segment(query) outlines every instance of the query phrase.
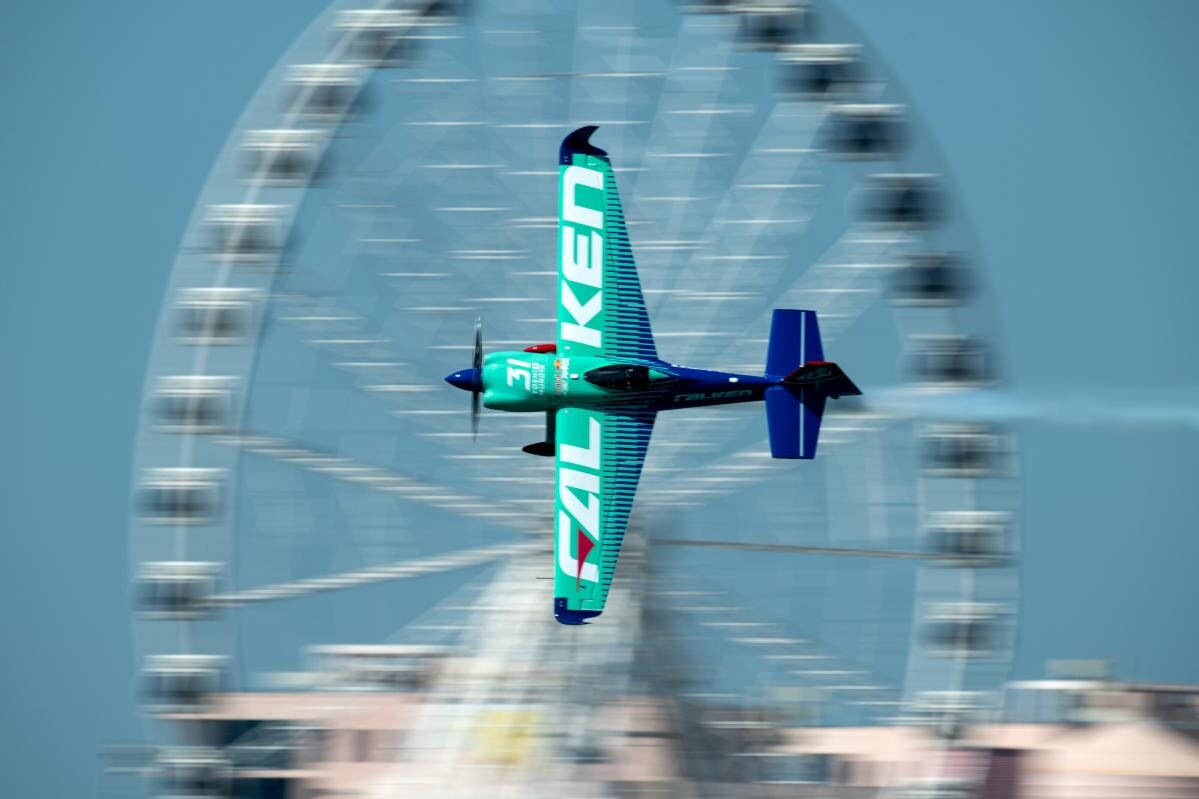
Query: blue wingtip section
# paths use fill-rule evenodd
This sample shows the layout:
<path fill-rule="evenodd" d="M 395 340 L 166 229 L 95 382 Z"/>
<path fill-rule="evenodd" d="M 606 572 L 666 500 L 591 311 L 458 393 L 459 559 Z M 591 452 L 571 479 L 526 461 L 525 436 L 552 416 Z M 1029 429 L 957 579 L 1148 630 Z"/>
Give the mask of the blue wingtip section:
<path fill-rule="evenodd" d="M 608 155 L 606 151 L 591 144 L 589 140 L 591 136 L 599 127 L 594 125 L 589 125 L 577 129 L 566 136 L 563 140 L 560 147 L 560 164 L 568 165 L 572 163 L 573 154 L 585 154 L 603 157 Z"/>
<path fill-rule="evenodd" d="M 822 345 L 816 311 L 809 310 L 774 309 L 772 318 L 765 373 L 770 376 L 781 377 L 790 373 L 798 366 L 807 362 L 824 360 Z"/>
<path fill-rule="evenodd" d="M 592 611 L 572 610 L 567 607 L 567 599 L 562 597 L 556 597 L 554 603 L 554 617 L 560 623 L 566 625 L 578 625 L 585 624 L 587 619 L 593 618 L 600 615 L 602 611 Z"/>

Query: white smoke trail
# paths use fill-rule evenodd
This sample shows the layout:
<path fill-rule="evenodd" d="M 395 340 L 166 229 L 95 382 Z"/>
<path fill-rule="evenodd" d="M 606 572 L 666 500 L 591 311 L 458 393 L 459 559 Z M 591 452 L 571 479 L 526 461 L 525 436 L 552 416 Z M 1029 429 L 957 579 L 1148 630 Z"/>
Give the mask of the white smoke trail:
<path fill-rule="evenodd" d="M 941 389 L 901 387 L 864 389 L 868 407 L 888 415 L 910 418 L 943 421 L 982 422 L 1026 422 L 1075 427 L 1120 427 L 1132 429 L 1180 429 L 1199 430 L 1199 387 L 1158 388 L 1137 390 L 1105 388 L 1042 393 L 987 389 Z"/>

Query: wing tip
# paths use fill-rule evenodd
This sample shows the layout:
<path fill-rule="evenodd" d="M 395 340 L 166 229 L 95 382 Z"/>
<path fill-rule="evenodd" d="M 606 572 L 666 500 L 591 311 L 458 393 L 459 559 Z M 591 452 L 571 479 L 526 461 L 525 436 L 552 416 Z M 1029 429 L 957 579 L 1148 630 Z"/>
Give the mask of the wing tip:
<path fill-rule="evenodd" d="M 608 153 L 604 150 L 590 143 L 589 138 L 599 127 L 595 125 L 588 125 L 576 129 L 566 136 L 563 140 L 560 147 L 560 163 L 566 165 L 571 164 L 573 155 L 578 154 L 584 154 L 602 157 L 607 157 Z"/>
<path fill-rule="evenodd" d="M 556 597 L 554 603 L 554 617 L 560 624 L 569 625 L 579 625 L 587 623 L 586 620 L 601 615 L 602 611 L 594 610 L 575 610 L 567 607 L 567 599 L 563 597 Z"/>

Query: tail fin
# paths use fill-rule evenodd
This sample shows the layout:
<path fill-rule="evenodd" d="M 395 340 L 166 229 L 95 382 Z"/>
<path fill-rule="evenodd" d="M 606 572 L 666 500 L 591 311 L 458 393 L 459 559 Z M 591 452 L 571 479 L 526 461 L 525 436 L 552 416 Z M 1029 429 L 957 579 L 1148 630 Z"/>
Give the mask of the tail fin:
<path fill-rule="evenodd" d="M 766 365 L 766 376 L 781 378 L 789 374 L 799 365 L 812 361 L 824 361 L 823 351 L 816 313 L 810 310 L 776 309 L 773 311 Z"/>
<path fill-rule="evenodd" d="M 836 363 L 825 362 L 816 313 L 809 310 L 776 309 L 773 314 L 765 375 L 780 380 L 779 384 L 766 389 L 765 399 L 771 450 L 773 458 L 812 459 L 815 455 L 821 421 L 827 398 L 862 394 Z"/>

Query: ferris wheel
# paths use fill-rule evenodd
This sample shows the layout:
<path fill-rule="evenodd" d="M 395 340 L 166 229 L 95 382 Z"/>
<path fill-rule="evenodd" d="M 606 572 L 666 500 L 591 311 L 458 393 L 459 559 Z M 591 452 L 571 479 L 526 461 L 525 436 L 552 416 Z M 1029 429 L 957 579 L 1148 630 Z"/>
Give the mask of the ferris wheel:
<path fill-rule="evenodd" d="M 181 743 L 180 719 L 212 693 L 264 689 L 314 647 L 383 642 L 444 645 L 501 665 L 499 677 L 465 661 L 427 689 L 426 718 L 401 746 L 444 753 L 420 774 L 421 785 L 443 785 L 476 717 L 439 708 L 530 702 L 564 731 L 551 746 L 587 750 L 589 732 L 575 721 L 630 691 L 665 695 L 681 725 L 686 776 L 695 783 L 769 781 L 770 764 L 712 757 L 711 719 L 756 706 L 763 727 L 913 723 L 945 729 L 994 709 L 988 699 L 1005 678 L 1015 630 L 1020 482 L 1013 436 L 985 420 L 953 418 L 937 400 L 994 385 L 1000 344 L 978 247 L 932 140 L 902 89 L 831 2 L 475 2 L 415 1 L 364 7 L 337 1 L 298 38 L 252 99 L 213 166 L 174 264 L 150 358 L 135 468 L 130 547 L 148 729 L 163 744 Z M 543 421 L 483 416 L 479 432 L 442 377 L 463 363 L 477 316 L 485 321 L 490 346 L 518 347 L 554 340 L 555 150 L 564 133 L 588 123 L 614 159 L 631 239 L 661 355 L 675 363 L 760 372 L 772 307 L 810 307 L 866 392 L 863 403 L 827 413 L 818 459 L 800 464 L 770 461 L 761 411 L 749 406 L 666 415 L 654 436 L 608 614 L 582 630 L 560 630 L 547 613 L 553 476 L 544 462 L 520 452 Z M 383 786 L 413 785 L 414 776 L 396 775 Z M 496 605 L 496 590 L 520 600 Z"/>

